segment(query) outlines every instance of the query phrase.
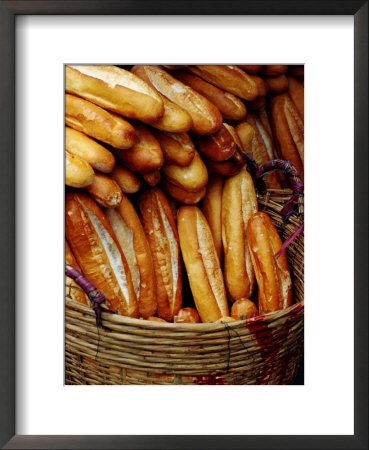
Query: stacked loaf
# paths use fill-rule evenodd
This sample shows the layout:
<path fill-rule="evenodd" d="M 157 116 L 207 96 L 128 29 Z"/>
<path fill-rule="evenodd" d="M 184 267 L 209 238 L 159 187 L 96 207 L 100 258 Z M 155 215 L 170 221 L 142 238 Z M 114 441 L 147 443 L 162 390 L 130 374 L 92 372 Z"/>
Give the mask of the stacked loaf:
<path fill-rule="evenodd" d="M 304 105 L 303 66 L 262 65 L 222 66 L 137 66 L 129 67 L 76 65 L 66 67 L 65 132 L 66 176 L 65 230 L 69 261 L 105 295 L 108 307 L 117 313 L 130 317 L 170 322 L 191 323 L 242 320 L 285 308 L 292 304 L 292 285 L 285 251 L 276 257 L 282 242 L 270 218 L 258 209 L 254 183 L 246 165 L 246 153 L 260 165 L 275 158 L 288 159 L 303 178 L 304 150 Z M 270 172 L 264 179 L 268 189 L 282 189 L 288 186 L 284 177 Z M 73 298 L 86 304 L 87 298 L 79 293 Z"/>

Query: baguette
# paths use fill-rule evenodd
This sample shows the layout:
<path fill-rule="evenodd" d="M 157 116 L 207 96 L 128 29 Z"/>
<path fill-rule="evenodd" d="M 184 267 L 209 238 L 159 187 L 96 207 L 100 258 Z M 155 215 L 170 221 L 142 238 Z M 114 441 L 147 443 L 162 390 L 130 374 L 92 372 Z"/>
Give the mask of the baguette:
<path fill-rule="evenodd" d="M 157 316 L 170 322 L 182 307 L 182 277 L 179 244 L 177 231 L 173 216 L 168 202 L 161 190 L 156 187 L 142 193 L 139 199 L 139 208 L 142 224 L 150 247 L 155 274 L 157 289 Z"/>
<path fill-rule="evenodd" d="M 254 127 L 250 125 L 247 121 L 246 121 L 239 123 L 236 127 L 236 131 L 238 135 L 242 145 L 242 149 L 243 151 L 251 156 L 253 155 L 253 143 L 255 140 L 255 131 Z"/>
<path fill-rule="evenodd" d="M 134 127 L 137 137 L 136 142 L 132 148 L 124 151 L 117 151 L 115 152 L 119 159 L 126 167 L 135 172 L 144 173 L 151 172 L 155 170 L 160 169 L 164 161 L 163 153 L 159 144 L 153 134 L 149 131 L 147 127 L 137 122 Z"/>
<path fill-rule="evenodd" d="M 292 304 L 292 286 L 286 253 L 284 250 L 276 259 L 275 254 L 282 247 L 282 242 L 272 221 L 266 213 L 262 212 L 258 212 L 249 219 L 246 232 L 249 251 L 258 286 L 259 313 L 264 314 L 286 308 Z"/>
<path fill-rule="evenodd" d="M 241 69 L 239 67 L 230 65 L 198 65 L 194 66 L 188 66 L 187 70 L 202 78 L 212 84 L 245 100 L 253 100 L 258 97 L 259 93 L 257 85 L 254 79 Z"/>
<path fill-rule="evenodd" d="M 164 109 L 164 113 L 162 117 L 155 121 L 148 122 L 150 125 L 159 130 L 175 133 L 186 132 L 192 127 L 192 119 L 189 113 L 164 95 L 157 91 L 163 101 Z M 155 86 L 147 74 L 144 66 L 135 66 L 133 72 L 137 76 L 143 80 L 155 90 Z"/>
<path fill-rule="evenodd" d="M 127 121 L 115 114 L 107 111 L 100 107 L 88 101 L 70 94 L 66 94 L 65 99 L 65 119 L 66 125 L 89 136 L 97 139 L 110 145 L 115 148 L 122 149 L 127 149 L 132 147 L 135 141 L 135 130 Z"/>
<path fill-rule="evenodd" d="M 74 255 L 83 273 L 99 290 L 105 294 L 108 306 L 120 314 L 132 317 L 138 317 L 138 305 L 128 265 L 118 241 L 111 227 L 104 214 L 93 199 L 85 193 L 73 191 L 66 194 L 65 210 L 66 212 L 65 223 L 66 237 Z"/>
<path fill-rule="evenodd" d="M 105 212 L 107 218 L 115 233 L 128 264 L 130 271 L 135 292 L 138 301 L 139 317 L 147 318 L 155 314 L 157 308 L 155 276 L 153 263 L 150 248 L 144 230 L 137 214 L 132 204 L 124 194 L 120 205 L 115 209 L 107 209 Z"/>
<path fill-rule="evenodd" d="M 209 225 L 212 235 L 216 251 L 219 261 L 222 261 L 222 255 L 223 251 L 222 242 L 222 194 L 224 178 L 217 175 L 215 175 L 210 178 L 206 188 L 206 194 L 201 207 L 203 213 Z"/>
<path fill-rule="evenodd" d="M 251 142 L 251 150 L 250 154 L 260 167 L 269 161 L 275 159 L 275 156 L 272 142 L 269 135 L 256 115 L 250 113 L 247 118 L 247 124 L 253 127 L 254 131 L 254 135 Z M 263 177 L 267 187 L 273 189 L 281 189 L 281 184 L 277 172 L 270 172 Z M 236 128 L 240 134 L 240 138 L 243 133 L 243 124 L 239 124 Z"/>
<path fill-rule="evenodd" d="M 240 298 L 233 303 L 231 309 L 231 317 L 237 320 L 246 320 L 259 315 L 258 310 L 255 304 L 251 300 L 244 298 Z"/>
<path fill-rule="evenodd" d="M 86 161 L 95 169 L 104 173 L 110 173 L 114 169 L 115 161 L 114 155 L 104 147 L 84 134 L 67 126 L 65 129 L 65 148 L 69 153 L 80 157 Z"/>
<path fill-rule="evenodd" d="M 262 70 L 263 66 L 264 65 L 258 65 L 252 64 L 254 65 L 239 65 L 237 66 L 249 73 L 254 74 L 258 73 Z"/>
<path fill-rule="evenodd" d="M 123 193 L 130 194 L 136 193 L 140 188 L 141 184 L 140 180 L 137 175 L 127 168 L 117 164 L 112 172 L 111 171 L 110 177 L 118 184 L 121 189 Z"/>
<path fill-rule="evenodd" d="M 197 192 L 204 188 L 208 181 L 208 173 L 206 167 L 197 151 L 195 150 L 194 158 L 188 166 L 184 167 L 176 165 L 163 165 L 162 171 L 164 178 L 171 183 L 188 192 Z"/>
<path fill-rule="evenodd" d="M 96 172 L 93 182 L 85 188 L 87 192 L 91 195 L 98 204 L 104 207 L 108 207 L 112 208 L 117 207 L 120 203 L 122 199 L 122 191 L 120 187 L 116 181 L 110 177 L 108 175 Z"/>
<path fill-rule="evenodd" d="M 232 176 L 238 174 L 245 165 L 245 163 L 237 158 L 237 160 L 234 156 L 229 159 L 225 161 L 218 162 L 204 159 L 204 161 L 210 173 L 215 173 L 219 175 L 226 176 Z"/>
<path fill-rule="evenodd" d="M 249 74 L 250 79 L 256 84 L 258 91 L 258 97 L 265 97 L 268 93 L 270 91 L 269 86 L 266 79 L 264 78 L 262 78 L 256 75 L 251 75 Z"/>
<path fill-rule="evenodd" d="M 288 81 L 289 83 L 288 88 L 288 92 L 291 98 L 294 103 L 299 114 L 303 121 L 304 121 L 304 87 L 296 78 L 288 76 Z"/>
<path fill-rule="evenodd" d="M 271 116 L 273 131 L 274 129 L 275 142 L 278 148 L 282 158 L 291 162 L 299 174 L 302 180 L 304 179 L 304 129 L 303 122 L 297 111 L 296 107 L 287 93 L 274 96 L 271 101 Z"/>
<path fill-rule="evenodd" d="M 225 288 L 222 272 L 213 241 L 209 226 L 205 218 L 200 209 L 195 206 L 183 206 L 179 209 L 178 216 L 178 230 L 182 255 L 186 268 L 191 289 L 194 299 L 196 307 L 202 322 L 214 322 L 220 318 L 229 314 Z"/>
<path fill-rule="evenodd" d="M 194 192 L 190 192 L 186 191 L 164 179 L 162 185 L 164 191 L 173 199 L 183 204 L 196 204 L 201 201 L 204 197 L 206 193 L 206 188 L 205 186 L 198 191 Z"/>
<path fill-rule="evenodd" d="M 153 187 L 157 185 L 160 182 L 161 178 L 161 173 L 159 169 L 149 172 L 140 174 L 142 177 L 149 186 Z"/>
<path fill-rule="evenodd" d="M 183 71 L 176 71 L 172 73 L 174 77 L 193 89 L 205 97 L 217 107 L 224 118 L 237 121 L 241 120 L 245 117 L 247 112 L 246 107 L 240 99 L 234 95 L 209 83 L 194 75 Z"/>
<path fill-rule="evenodd" d="M 165 164 L 173 164 L 181 166 L 188 166 L 194 158 L 195 153 L 195 149 L 193 144 L 188 134 L 184 132 L 182 133 L 173 133 L 157 131 L 153 131 L 154 136 L 158 141 L 162 150 Z"/>
<path fill-rule="evenodd" d="M 235 152 L 236 148 L 236 144 L 231 133 L 224 123 L 221 128 L 214 133 L 209 136 L 194 136 L 194 142 L 196 147 L 203 156 L 213 161 L 223 161 L 227 160 L 232 157 Z"/>
<path fill-rule="evenodd" d="M 130 72 L 121 68 L 115 66 L 93 65 L 76 65 L 74 66 L 66 66 L 66 76 L 65 83 L 66 91 L 73 94 L 86 99 L 106 109 L 127 117 L 144 121 L 153 121 L 158 119 L 164 115 L 164 106 L 161 98 L 156 91 L 141 79 Z"/>
<path fill-rule="evenodd" d="M 130 70 L 139 76 L 143 73 L 147 76 L 154 87 L 163 95 L 186 111 L 191 116 L 192 124 L 190 131 L 200 135 L 213 133 L 222 125 L 222 117 L 217 107 L 210 102 L 204 97 L 188 86 L 177 80 L 167 72 L 156 66 L 135 66 Z"/>
<path fill-rule="evenodd" d="M 66 151 L 65 154 L 65 184 L 68 186 L 78 188 L 82 188 L 86 187 L 92 183 L 94 179 L 94 171 L 90 164 L 86 161 L 80 157 L 72 154 Z"/>
<path fill-rule="evenodd" d="M 265 77 L 264 79 L 266 84 L 267 84 L 269 92 L 273 94 L 278 94 L 284 92 L 288 90 L 288 81 L 287 77 L 283 74 L 281 74 L 276 76 L 270 77 Z"/>
<path fill-rule="evenodd" d="M 200 317 L 198 313 L 194 308 L 190 307 L 186 307 L 181 309 L 175 319 L 175 323 L 200 323 L 201 321 Z"/>
<path fill-rule="evenodd" d="M 262 74 L 268 76 L 276 76 L 287 73 L 288 67 L 287 65 L 286 65 L 265 65 L 262 70 Z"/>
<path fill-rule="evenodd" d="M 254 290 L 255 278 L 246 239 L 246 229 L 249 218 L 257 211 L 258 206 L 253 181 L 250 175 L 244 167 L 240 173 L 232 177 L 225 179 L 222 198 L 222 238 L 224 254 L 224 275 L 227 291 L 232 301 L 236 300 L 243 297 L 250 298 Z"/>

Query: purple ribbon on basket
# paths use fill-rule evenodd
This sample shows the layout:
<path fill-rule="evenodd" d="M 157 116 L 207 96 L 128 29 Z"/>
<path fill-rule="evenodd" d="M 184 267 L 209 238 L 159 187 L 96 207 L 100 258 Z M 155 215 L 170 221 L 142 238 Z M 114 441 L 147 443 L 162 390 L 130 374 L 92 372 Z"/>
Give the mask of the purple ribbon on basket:
<path fill-rule="evenodd" d="M 288 222 L 291 215 L 300 213 L 298 211 L 299 200 L 304 191 L 304 186 L 297 171 L 289 161 L 277 159 L 266 162 L 265 164 L 259 167 L 255 160 L 251 156 L 246 153 L 244 153 L 245 160 L 249 171 L 259 191 L 265 191 L 265 184 L 262 180 L 263 176 L 273 170 L 283 170 L 287 177 L 290 185 L 293 192 L 291 197 L 284 206 L 281 211 L 281 215 L 284 223 Z M 286 239 L 281 248 L 275 255 L 277 257 L 291 244 L 302 231 L 304 227 L 304 222 L 302 222 L 300 226 Z"/>
<path fill-rule="evenodd" d="M 102 317 L 101 315 L 102 311 L 101 304 L 106 301 L 105 295 L 97 290 L 96 286 L 87 279 L 76 269 L 75 269 L 70 265 L 66 263 L 65 266 L 65 275 L 73 279 L 83 290 L 88 296 L 91 302 L 92 307 L 95 313 L 97 327 L 107 330 L 105 326 L 102 323 Z M 109 309 L 109 312 L 113 313 L 115 312 Z"/>

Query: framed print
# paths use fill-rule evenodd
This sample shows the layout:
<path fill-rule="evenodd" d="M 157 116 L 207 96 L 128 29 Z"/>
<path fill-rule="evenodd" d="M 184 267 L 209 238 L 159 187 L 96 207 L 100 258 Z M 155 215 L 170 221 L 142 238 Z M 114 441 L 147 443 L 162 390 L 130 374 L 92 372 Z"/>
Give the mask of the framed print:
<path fill-rule="evenodd" d="M 3 448 L 186 448 L 367 448 L 367 301 L 367 209 L 367 3 L 363 1 L 322 2 L 318 4 L 268 1 L 221 4 L 208 2 L 144 3 L 113 2 L 1 1 L 1 140 L 2 202 L 1 229 L 3 310 L 1 316 L 1 372 L 0 441 Z M 81 344 L 68 330 L 81 330 L 85 319 L 86 346 L 81 352 L 89 358 L 98 346 L 106 343 L 104 332 L 94 337 L 89 330 L 95 318 L 82 309 L 67 310 L 69 319 L 64 322 L 64 289 L 63 244 L 55 237 L 64 235 L 64 126 L 64 73 L 66 65 L 116 65 L 129 70 L 135 65 L 179 65 L 186 64 L 297 64 L 305 66 L 306 179 L 305 264 L 304 361 L 303 380 L 292 386 L 239 386 L 217 386 L 207 381 L 203 386 L 180 386 L 181 376 L 170 386 L 140 384 L 136 373 L 133 385 L 101 383 L 102 366 L 82 374 L 64 360 L 64 345 L 76 348 Z M 150 345 L 141 350 L 150 362 Z M 201 343 L 190 352 L 195 361 Z M 114 342 L 108 353 L 113 356 L 117 350 Z M 91 376 L 100 382 L 89 386 Z M 115 323 L 116 336 L 122 324 Z M 137 338 L 130 340 L 138 349 Z M 142 336 L 148 336 L 143 326 Z"/>

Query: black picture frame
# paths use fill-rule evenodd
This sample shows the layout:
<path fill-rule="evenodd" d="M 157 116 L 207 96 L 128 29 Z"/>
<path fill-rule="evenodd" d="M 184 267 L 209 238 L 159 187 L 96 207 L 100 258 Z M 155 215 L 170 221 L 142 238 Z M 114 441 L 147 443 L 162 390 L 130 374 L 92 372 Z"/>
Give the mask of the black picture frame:
<path fill-rule="evenodd" d="M 363 0 L 250 0 L 244 1 L 190 0 L 182 1 L 160 0 L 151 1 L 139 0 L 100 0 L 70 1 L 58 0 L 28 1 L 0 1 L 0 95 L 1 101 L 0 122 L 0 246 L 2 257 L 0 261 L 0 289 L 1 295 L 0 326 L 0 445 L 7 449 L 45 448 L 86 449 L 104 448 L 119 449 L 239 449 L 243 448 L 254 449 L 368 449 L 368 248 L 368 33 L 368 2 Z M 354 337 L 354 435 L 332 436 L 249 436 L 92 436 L 15 436 L 15 326 L 15 308 L 16 286 L 21 280 L 15 280 L 16 225 L 15 156 L 15 17 L 22 14 L 61 15 L 121 14 L 125 15 L 138 14 L 155 15 L 159 14 L 228 15 L 350 15 L 354 16 L 355 68 L 354 112 L 355 116 L 354 184 L 355 231 L 354 252 L 354 318 L 355 322 Z"/>

